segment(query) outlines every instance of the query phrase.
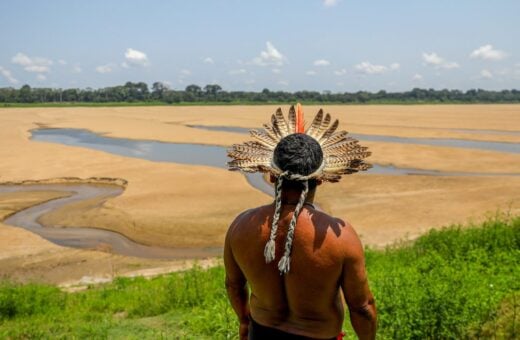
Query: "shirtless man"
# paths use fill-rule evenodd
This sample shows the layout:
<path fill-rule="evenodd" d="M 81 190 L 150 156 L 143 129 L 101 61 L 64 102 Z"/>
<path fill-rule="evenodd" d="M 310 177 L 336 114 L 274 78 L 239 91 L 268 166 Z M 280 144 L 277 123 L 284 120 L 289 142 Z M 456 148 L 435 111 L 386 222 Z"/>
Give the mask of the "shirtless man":
<path fill-rule="evenodd" d="M 344 316 L 343 295 L 349 310 L 351 323 L 359 339 L 374 339 L 376 330 L 376 311 L 374 299 L 368 285 L 362 244 L 352 226 L 317 209 L 313 204 L 316 186 L 322 183 L 319 175 L 324 155 L 317 137 L 312 138 L 304 133 L 295 133 L 281 139 L 274 148 L 272 163 L 284 174 L 277 176 L 271 172 L 271 181 L 276 183 L 276 194 L 275 203 L 248 210 L 240 214 L 232 223 L 226 236 L 224 252 L 226 275 L 226 287 L 231 304 L 240 321 L 239 334 L 241 339 L 336 339 L 341 332 Z M 350 167 L 358 166 L 358 170 L 365 170 L 360 159 Z M 231 152 L 229 156 L 244 160 L 244 154 L 236 156 Z M 231 167 L 238 167 L 241 162 L 230 162 Z M 265 246 L 274 240 L 274 249 Z M 289 253 L 288 262 L 280 260 Z M 356 146 L 358 152 L 367 149 Z"/>

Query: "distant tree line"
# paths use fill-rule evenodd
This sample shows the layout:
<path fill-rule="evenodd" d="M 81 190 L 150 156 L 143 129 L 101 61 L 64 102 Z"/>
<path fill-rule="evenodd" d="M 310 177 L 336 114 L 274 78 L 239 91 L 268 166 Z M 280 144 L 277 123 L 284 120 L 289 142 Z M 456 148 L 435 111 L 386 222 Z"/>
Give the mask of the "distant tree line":
<path fill-rule="evenodd" d="M 194 84 L 188 86 L 183 90 L 175 90 L 160 82 L 154 82 L 150 90 L 145 82 L 128 82 L 123 85 L 96 89 L 88 88 L 84 89 L 72 88 L 67 89 L 51 88 L 32 88 L 28 85 L 23 85 L 20 89 L 10 88 L 0 88 L 0 103 L 98 103 L 121 102 L 155 102 L 171 104 L 178 103 L 270 103 L 293 102 L 335 103 L 480 103 L 520 103 L 520 91 L 515 89 L 511 90 L 491 91 L 480 89 L 473 89 L 465 91 L 444 89 L 440 90 L 415 88 L 410 91 L 400 92 L 387 92 L 383 90 L 376 92 L 369 92 L 365 91 L 334 93 L 327 91 L 322 92 L 314 91 L 298 91 L 294 92 L 278 91 L 272 91 L 266 88 L 259 92 L 243 91 L 225 91 L 217 84 L 209 84 L 203 87 Z"/>

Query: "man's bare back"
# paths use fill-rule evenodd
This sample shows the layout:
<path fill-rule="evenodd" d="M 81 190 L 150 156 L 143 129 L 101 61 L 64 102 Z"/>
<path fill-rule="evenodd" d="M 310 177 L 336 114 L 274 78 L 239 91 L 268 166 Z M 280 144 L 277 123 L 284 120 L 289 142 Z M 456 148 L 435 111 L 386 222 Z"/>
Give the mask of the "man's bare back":
<path fill-rule="evenodd" d="M 285 203 L 281 213 L 276 241 L 276 259 L 269 264 L 265 263 L 264 248 L 269 236 L 274 208 L 273 204 L 249 210 L 239 215 L 231 225 L 227 233 L 224 252 L 226 271 L 226 284 L 231 302 L 241 321 L 241 338 L 247 338 L 249 316 L 258 324 L 283 331 L 291 334 L 321 339 L 334 338 L 340 333 L 344 317 L 343 303 L 340 291 L 344 295 L 350 312 L 352 325 L 360 338 L 373 338 L 375 334 L 375 305 L 367 283 L 363 251 L 359 238 L 351 226 L 339 219 L 335 218 L 315 209 L 312 205 L 306 204 L 298 217 L 292 248 L 290 273 L 280 275 L 277 264 L 283 252 L 288 227 L 295 206 Z M 251 290 L 249 301 L 246 282 Z"/>

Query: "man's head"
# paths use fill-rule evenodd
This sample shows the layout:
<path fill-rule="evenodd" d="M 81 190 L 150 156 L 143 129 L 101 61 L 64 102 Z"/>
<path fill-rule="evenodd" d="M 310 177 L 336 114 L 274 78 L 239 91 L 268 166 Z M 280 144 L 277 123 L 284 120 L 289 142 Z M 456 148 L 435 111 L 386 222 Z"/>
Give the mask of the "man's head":
<path fill-rule="evenodd" d="M 315 139 L 305 134 L 300 133 L 296 133 L 287 136 L 280 140 L 274 151 L 273 160 L 276 165 L 283 171 L 288 171 L 292 174 L 297 174 L 305 176 L 313 173 L 321 166 L 323 159 L 323 153 L 320 145 Z M 284 180 L 283 187 L 287 189 L 292 189 L 301 190 L 302 184 L 298 181 Z M 309 189 L 314 189 L 317 184 L 317 180 L 313 179 L 309 181 Z"/>
<path fill-rule="evenodd" d="M 337 182 L 343 175 L 369 169 L 370 165 L 362 161 L 371 154 L 366 148 L 359 145 L 355 139 L 347 135 L 345 131 L 336 132 L 340 122 L 337 119 L 333 121 L 331 116 L 320 109 L 306 130 L 304 124 L 303 111 L 298 103 L 297 108 L 291 107 L 287 121 L 280 108 L 271 117 L 271 124 L 264 124 L 264 130 L 251 130 L 251 135 L 255 140 L 240 144 L 235 144 L 228 151 L 228 156 L 233 159 L 228 163 L 230 170 L 241 170 L 247 172 L 259 172 L 270 173 L 272 182 L 276 183 L 275 190 L 274 211 L 270 236 L 264 251 L 264 256 L 268 264 L 275 259 L 275 240 L 282 207 L 282 190 L 285 202 L 297 202 L 288 229 L 284 254 L 277 265 L 282 274 L 289 272 L 290 255 L 295 226 L 299 214 L 304 205 L 314 193 L 315 187 L 323 181 Z M 320 143 L 324 146 L 322 150 Z"/>

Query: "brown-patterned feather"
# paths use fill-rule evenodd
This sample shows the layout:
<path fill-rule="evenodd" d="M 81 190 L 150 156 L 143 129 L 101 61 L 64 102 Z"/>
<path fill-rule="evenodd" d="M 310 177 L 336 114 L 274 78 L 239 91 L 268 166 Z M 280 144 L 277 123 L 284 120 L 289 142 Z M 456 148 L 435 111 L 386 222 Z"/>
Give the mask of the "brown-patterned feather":
<path fill-rule="evenodd" d="M 235 147 L 229 148 L 227 152 L 230 157 L 232 157 L 231 155 L 245 154 L 261 156 L 268 156 L 272 155 L 272 151 L 267 150 L 263 149 L 252 148 L 245 146 L 239 146 Z"/>
<path fill-rule="evenodd" d="M 268 154 L 272 154 L 271 150 L 267 149 L 260 144 L 256 143 L 258 144 L 253 145 L 245 144 L 233 144 L 229 150 L 227 151 L 229 152 L 233 151 L 234 152 L 240 152 L 255 153 Z"/>
<path fill-rule="evenodd" d="M 324 142 L 335 132 L 339 125 L 339 121 L 336 119 L 332 125 L 323 133 L 319 139 L 320 144 Z"/>
<path fill-rule="evenodd" d="M 361 160 L 370 156 L 372 152 L 368 151 L 359 151 L 355 150 L 357 151 L 352 151 L 347 154 L 340 155 L 329 157 L 327 159 L 327 167 L 329 164 L 346 163 L 356 159 L 361 159 Z"/>
<path fill-rule="evenodd" d="M 324 149 L 333 144 L 338 143 L 346 139 L 347 139 L 348 132 L 344 131 L 340 131 L 331 135 L 328 140 L 324 141 L 322 145 L 323 150 Z"/>
<path fill-rule="evenodd" d="M 310 126 L 305 133 L 311 136 L 313 136 L 316 131 L 320 128 L 323 118 L 323 111 L 324 110 L 320 109 L 313 120 Z"/>
<path fill-rule="evenodd" d="M 281 108 L 278 108 L 275 114 L 275 118 L 276 126 L 277 124 L 279 130 L 282 134 L 282 137 L 284 137 L 290 134 L 291 133 L 289 129 L 289 127 L 282 112 Z"/>
<path fill-rule="evenodd" d="M 247 141 L 240 145 L 243 145 L 255 148 L 262 149 L 268 151 L 272 151 L 273 149 L 262 144 L 258 142 L 254 141 Z"/>
<path fill-rule="evenodd" d="M 249 151 L 243 151 L 229 150 L 227 154 L 229 158 L 238 159 L 248 160 L 257 159 L 272 159 L 272 152 L 271 154 L 262 152 L 254 151 L 253 152 Z"/>
<path fill-rule="evenodd" d="M 331 118 L 330 114 L 327 113 L 324 118 L 319 127 L 318 130 L 313 133 L 312 137 L 319 141 L 324 132 L 327 130 L 331 120 Z"/>
<path fill-rule="evenodd" d="M 246 168 L 253 168 L 261 166 L 270 166 L 270 162 L 267 160 L 244 160 L 241 159 L 237 160 L 233 160 L 228 162 L 229 167 Z"/>
<path fill-rule="evenodd" d="M 251 130 L 250 132 L 252 137 L 256 139 L 257 142 L 269 148 L 274 150 L 277 144 L 277 142 L 272 139 L 269 135 L 263 131 L 255 130 Z"/>
<path fill-rule="evenodd" d="M 322 176 L 321 177 L 322 180 L 330 182 L 337 182 L 341 179 L 341 175 L 334 173 L 323 172 Z"/>
<path fill-rule="evenodd" d="M 274 140 L 272 141 L 278 141 L 280 138 L 270 125 L 267 124 L 263 124 L 264 129 L 267 134 Z"/>
<path fill-rule="evenodd" d="M 337 154 L 340 155 L 361 147 L 358 143 L 358 140 L 351 138 L 352 139 L 347 139 L 322 149 L 324 154 L 331 155 Z"/>
<path fill-rule="evenodd" d="M 278 140 L 282 139 L 284 135 L 282 131 L 281 131 L 276 118 L 276 117 L 274 113 L 271 117 L 271 122 L 272 128 L 275 133 L 278 136 Z"/>
<path fill-rule="evenodd" d="M 294 106 L 295 105 L 292 105 L 289 110 L 288 117 L 288 123 L 290 135 L 296 132 L 296 112 Z"/>

